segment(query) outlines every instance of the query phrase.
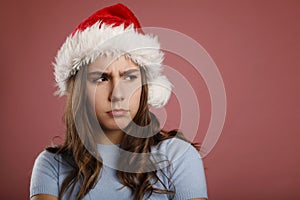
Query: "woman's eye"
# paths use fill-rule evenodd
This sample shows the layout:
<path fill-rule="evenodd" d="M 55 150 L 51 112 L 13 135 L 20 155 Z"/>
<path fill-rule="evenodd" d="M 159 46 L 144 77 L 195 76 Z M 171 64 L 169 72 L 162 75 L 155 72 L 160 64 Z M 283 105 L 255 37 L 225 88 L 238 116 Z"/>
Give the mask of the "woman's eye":
<path fill-rule="evenodd" d="M 105 77 L 102 77 L 95 79 L 94 82 L 98 82 L 97 83 L 106 81 L 109 80 Z"/>
<path fill-rule="evenodd" d="M 127 75 L 126 77 L 125 75 L 125 80 L 133 80 L 137 78 L 137 76 L 135 75 Z"/>

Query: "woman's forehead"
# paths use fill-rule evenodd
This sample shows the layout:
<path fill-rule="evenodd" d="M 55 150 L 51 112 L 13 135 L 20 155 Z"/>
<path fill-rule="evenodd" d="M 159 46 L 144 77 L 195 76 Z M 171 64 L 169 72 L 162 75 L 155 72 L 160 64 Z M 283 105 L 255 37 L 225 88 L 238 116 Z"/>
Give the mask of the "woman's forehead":
<path fill-rule="evenodd" d="M 129 69 L 135 68 L 139 68 L 140 67 L 129 58 L 125 56 L 120 56 L 120 57 L 105 55 L 101 55 L 93 62 L 88 66 L 88 70 L 89 72 L 93 71 L 97 71 L 108 72 L 117 70 L 118 71 L 123 71 Z"/>

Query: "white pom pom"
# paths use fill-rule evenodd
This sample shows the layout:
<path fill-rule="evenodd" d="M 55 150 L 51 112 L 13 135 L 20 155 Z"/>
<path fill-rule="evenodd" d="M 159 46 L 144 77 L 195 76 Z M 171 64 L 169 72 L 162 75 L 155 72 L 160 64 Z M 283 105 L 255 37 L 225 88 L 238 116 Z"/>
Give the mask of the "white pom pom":
<path fill-rule="evenodd" d="M 168 79 L 163 75 L 162 75 L 150 81 L 148 81 L 149 94 L 148 95 L 148 104 L 152 106 L 157 108 L 162 107 L 167 103 L 170 97 L 172 89 L 172 85 Z"/>

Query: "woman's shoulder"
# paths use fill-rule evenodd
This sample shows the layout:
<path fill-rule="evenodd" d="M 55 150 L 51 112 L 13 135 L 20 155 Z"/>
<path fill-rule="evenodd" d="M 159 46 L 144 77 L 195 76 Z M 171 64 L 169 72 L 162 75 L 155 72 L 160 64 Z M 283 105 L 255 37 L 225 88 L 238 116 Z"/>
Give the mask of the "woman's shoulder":
<path fill-rule="evenodd" d="M 167 157 L 170 165 L 166 165 L 167 172 L 171 179 L 173 184 L 176 189 L 175 199 L 188 199 L 203 198 L 207 198 L 206 180 L 204 170 L 202 159 L 199 152 L 197 150 L 192 144 L 180 138 L 174 138 L 168 139 L 161 141 L 158 145 L 154 147 L 154 151 L 158 151 L 165 154 Z"/>
<path fill-rule="evenodd" d="M 41 151 L 35 159 L 34 167 L 37 168 L 51 168 L 51 169 L 56 171 L 58 167 L 58 165 L 60 158 L 59 158 L 60 156 L 45 149 L 42 151 Z"/>
<path fill-rule="evenodd" d="M 57 160 L 54 158 L 58 156 L 56 154 L 49 151 L 45 149 L 43 150 L 38 154 L 36 158 L 36 162 L 44 162 L 48 161 L 46 162 Z"/>
<path fill-rule="evenodd" d="M 167 156 L 170 161 L 175 161 L 179 159 L 181 160 L 185 158 L 187 156 L 190 158 L 197 158 L 197 159 L 201 158 L 199 153 L 196 149 L 191 143 L 179 138 L 173 137 L 175 138 L 172 138 L 166 139 L 162 141 L 155 146 L 152 147 L 152 152 L 158 152 L 162 154 Z"/>
<path fill-rule="evenodd" d="M 35 160 L 34 167 L 43 168 L 47 168 L 54 171 L 58 171 L 59 165 L 63 164 L 65 167 L 67 163 L 71 163 L 68 161 L 71 160 L 71 159 L 64 155 L 55 153 L 53 150 L 53 148 L 48 148 L 46 149 L 45 149 L 39 153 Z"/>
<path fill-rule="evenodd" d="M 46 149 L 41 152 L 38 155 L 35 160 L 34 165 L 32 171 L 30 185 L 30 197 L 31 197 L 38 194 L 47 194 L 52 195 L 57 197 L 58 195 L 58 191 L 59 177 L 62 173 L 60 172 L 63 172 L 60 162 L 61 164 L 61 155 L 57 154 L 56 154 Z"/>

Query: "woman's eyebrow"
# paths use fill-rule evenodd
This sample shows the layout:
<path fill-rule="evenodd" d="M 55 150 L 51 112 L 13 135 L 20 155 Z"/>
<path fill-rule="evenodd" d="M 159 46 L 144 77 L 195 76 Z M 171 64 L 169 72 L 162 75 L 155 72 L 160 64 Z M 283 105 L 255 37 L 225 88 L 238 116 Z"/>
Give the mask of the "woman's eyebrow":
<path fill-rule="evenodd" d="M 124 71 L 120 73 L 120 76 L 122 76 L 133 73 L 141 71 L 138 69 L 130 69 L 125 71 Z"/>
<path fill-rule="evenodd" d="M 90 75 L 105 76 L 111 76 L 111 73 L 104 72 L 100 71 L 92 71 L 94 72 L 90 72 L 88 73 L 89 77 Z M 125 71 L 120 72 L 120 76 L 122 76 L 137 72 L 141 71 L 138 69 L 130 69 Z"/>
<path fill-rule="evenodd" d="M 109 74 L 105 72 L 97 71 L 93 71 L 95 72 L 89 72 L 88 75 L 90 76 L 91 75 L 104 76 L 108 76 Z"/>

